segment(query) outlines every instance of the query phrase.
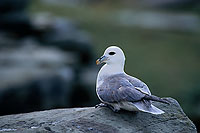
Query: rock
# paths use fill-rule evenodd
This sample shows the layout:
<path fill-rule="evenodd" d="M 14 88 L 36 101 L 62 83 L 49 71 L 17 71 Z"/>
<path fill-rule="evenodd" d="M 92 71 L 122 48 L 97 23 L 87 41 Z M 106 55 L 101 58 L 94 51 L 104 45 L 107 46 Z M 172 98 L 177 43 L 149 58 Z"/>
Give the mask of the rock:
<path fill-rule="evenodd" d="M 86 32 L 78 28 L 77 24 L 74 21 L 67 19 L 53 16 L 47 13 L 39 13 L 32 21 L 33 29 L 39 33 L 37 37 L 44 46 L 55 46 L 63 50 L 68 51 L 72 51 L 77 53 L 80 54 L 80 63 L 86 65 L 91 64 L 91 62 L 93 55 L 89 34 Z"/>
<path fill-rule="evenodd" d="M 117 15 L 113 17 L 115 21 L 115 22 L 119 22 L 120 25 L 130 27 L 140 27 L 146 29 L 155 29 L 171 31 L 191 32 L 199 32 L 198 26 L 199 28 L 200 24 L 200 20 L 198 16 L 194 14 L 184 13 L 176 13 L 176 14 L 168 12 L 163 12 L 147 11 L 149 12 L 143 11 L 123 10 L 113 13 Z"/>
<path fill-rule="evenodd" d="M 167 112 L 161 115 L 154 115 L 147 113 L 140 112 L 136 113 L 124 111 L 120 111 L 119 113 L 113 113 L 110 109 L 104 108 L 97 108 L 97 109 L 93 107 L 83 108 L 59 109 L 28 113 L 22 114 L 3 116 L 0 117 L 0 132 L 7 132 L 5 131 L 22 133 L 33 132 L 80 132 L 105 133 L 103 132 L 116 133 L 120 132 L 122 133 L 126 132 L 127 133 L 133 132 L 140 133 L 148 132 L 159 133 L 197 133 L 195 125 L 192 122 L 185 114 L 181 108 L 177 101 L 171 98 L 166 98 L 170 101 L 171 105 L 168 105 L 154 102 L 153 104 Z"/>
<path fill-rule="evenodd" d="M 69 51 L 69 52 L 53 47 L 47 47 L 38 45 L 38 42 L 33 39 L 28 38 L 18 42 L 22 45 L 21 46 L 15 47 L 1 47 L 0 52 L 0 107 L 1 105 L 0 115 L 6 115 L 16 113 L 21 113 L 39 110 L 49 109 L 59 107 L 71 107 L 87 105 L 92 105 L 96 103 L 96 100 L 92 97 L 96 96 L 95 89 L 92 91 L 94 87 L 96 72 L 90 67 L 83 67 L 80 62 L 79 55 L 75 52 Z M 90 82 L 84 82 L 83 83 L 81 79 L 86 75 Z M 87 69 L 91 68 L 89 72 L 83 69 Z"/>
<path fill-rule="evenodd" d="M 0 25 L 0 83 L 0 115 L 6 115 L 16 113 L 22 113 L 61 107 L 73 107 L 94 105 L 97 101 L 94 86 L 97 72 L 94 68 L 95 61 L 94 56 L 93 49 L 91 44 L 89 35 L 78 27 L 74 21 L 64 18 L 53 16 L 43 13 L 31 17 L 26 10 L 30 0 L 1 0 L 0 3 Z"/>
<path fill-rule="evenodd" d="M 36 110 L 40 110 L 43 108 L 51 108 L 55 106 L 64 106 L 69 105 L 70 100 L 70 96 L 72 92 L 72 86 L 74 85 L 74 81 L 75 73 L 73 68 L 68 65 L 75 64 L 77 60 L 76 59 L 74 53 L 67 53 L 55 48 L 48 48 L 35 45 L 30 45 L 31 43 L 30 41 L 27 45 L 15 48 L 3 49 L 1 50 L 0 57 L 0 104 L 2 107 L 0 114 L 5 114 L 27 112 Z"/>

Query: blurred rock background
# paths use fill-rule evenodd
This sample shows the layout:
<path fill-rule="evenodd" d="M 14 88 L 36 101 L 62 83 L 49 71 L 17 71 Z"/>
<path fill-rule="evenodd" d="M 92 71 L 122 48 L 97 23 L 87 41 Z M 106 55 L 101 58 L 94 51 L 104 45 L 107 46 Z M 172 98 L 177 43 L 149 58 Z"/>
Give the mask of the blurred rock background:
<path fill-rule="evenodd" d="M 89 34 L 77 27 L 77 23 L 67 18 L 52 16 L 45 14 L 36 14 L 33 18 L 27 8 L 31 4 L 29 0 L 1 0 L 0 3 L 0 68 L 0 107 L 1 105 L 0 114 L 2 115 L 48 109 L 66 107 L 73 107 L 94 105 L 96 101 L 91 99 L 97 99 L 95 93 L 95 79 L 97 71 L 94 66 L 95 58 L 93 48 Z"/>
<path fill-rule="evenodd" d="M 153 94 L 165 97 L 172 97 L 178 100 L 185 112 L 194 122 L 198 129 L 200 124 L 200 46 L 200 2 L 197 0 L 169 0 L 165 1 L 161 0 L 134 0 L 136 1 L 128 0 L 47 0 L 0 0 L 0 7 L 0 99 L 0 115 L 25 112 L 55 108 L 88 106 L 92 106 L 99 102 L 95 93 L 95 83 L 96 77 L 99 67 L 95 66 L 95 62 L 96 58 L 102 55 L 105 48 L 111 45 L 118 45 L 125 51 L 127 59 L 125 70 L 128 74 L 133 75 L 141 79 L 147 83 Z"/>

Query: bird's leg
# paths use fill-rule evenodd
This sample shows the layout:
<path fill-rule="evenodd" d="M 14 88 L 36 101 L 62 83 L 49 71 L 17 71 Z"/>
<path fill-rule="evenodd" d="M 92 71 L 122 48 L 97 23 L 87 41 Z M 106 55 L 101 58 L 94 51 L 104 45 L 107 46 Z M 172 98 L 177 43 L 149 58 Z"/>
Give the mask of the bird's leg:
<path fill-rule="evenodd" d="M 102 107 L 106 107 L 110 109 L 114 112 L 118 112 L 119 110 L 108 104 L 104 103 L 100 103 L 100 104 L 95 105 L 95 108 Z"/>
<path fill-rule="evenodd" d="M 100 104 L 95 105 L 95 108 L 102 107 L 107 107 L 108 105 L 104 103 L 100 103 Z"/>
<path fill-rule="evenodd" d="M 119 109 L 117 109 L 110 105 L 108 105 L 108 109 L 109 108 L 114 112 L 116 113 L 119 112 Z"/>

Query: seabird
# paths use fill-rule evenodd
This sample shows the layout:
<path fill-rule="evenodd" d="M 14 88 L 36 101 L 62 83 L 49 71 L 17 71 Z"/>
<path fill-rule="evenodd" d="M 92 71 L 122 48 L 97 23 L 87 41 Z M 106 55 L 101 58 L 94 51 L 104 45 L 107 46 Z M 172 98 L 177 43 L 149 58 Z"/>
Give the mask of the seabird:
<path fill-rule="evenodd" d="M 153 105 L 152 105 L 151 101 L 155 101 L 164 103 L 169 104 L 169 103 L 166 99 L 162 98 L 152 95 L 148 87 L 145 83 L 138 79 L 129 75 L 124 72 L 125 58 L 125 56 L 121 48 L 120 48 L 116 46 L 109 46 L 105 51 L 103 55 L 96 62 L 97 65 L 102 63 L 106 63 L 102 67 L 98 73 L 96 84 L 96 92 L 98 97 L 102 103 L 101 103 L 95 106 L 98 107 L 108 107 L 114 111 L 114 112 L 118 112 L 121 108 L 122 109 L 130 111 L 140 111 L 149 113 L 154 114 L 161 114 L 165 112 L 160 109 L 159 109 Z"/>

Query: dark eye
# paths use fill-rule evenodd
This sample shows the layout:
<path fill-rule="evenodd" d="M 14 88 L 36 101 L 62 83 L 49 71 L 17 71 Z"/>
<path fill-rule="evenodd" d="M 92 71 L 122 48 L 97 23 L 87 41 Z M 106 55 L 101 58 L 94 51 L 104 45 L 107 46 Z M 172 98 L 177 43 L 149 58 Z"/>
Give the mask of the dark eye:
<path fill-rule="evenodd" d="M 109 55 L 113 55 L 117 53 L 114 52 L 109 52 Z"/>

